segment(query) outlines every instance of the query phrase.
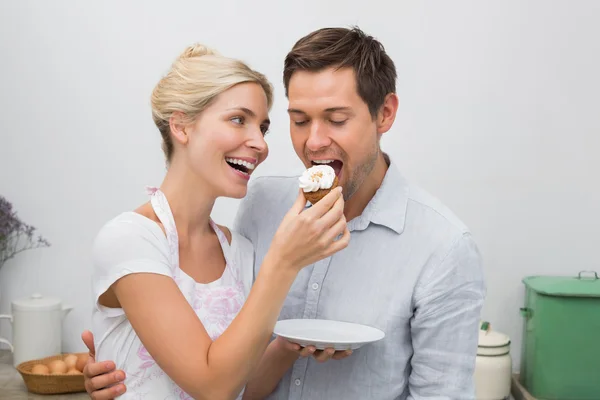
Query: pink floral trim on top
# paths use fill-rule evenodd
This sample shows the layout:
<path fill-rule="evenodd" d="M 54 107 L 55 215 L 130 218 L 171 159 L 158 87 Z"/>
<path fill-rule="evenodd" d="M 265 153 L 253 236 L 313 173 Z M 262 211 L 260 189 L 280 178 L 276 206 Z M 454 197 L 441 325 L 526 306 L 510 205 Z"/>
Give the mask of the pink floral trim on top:
<path fill-rule="evenodd" d="M 188 301 L 202 322 L 212 340 L 216 340 L 230 324 L 240 310 L 245 300 L 244 288 L 239 269 L 232 261 L 230 253 L 231 249 L 226 236 L 211 219 L 209 224 L 215 232 L 221 245 L 226 263 L 223 275 L 216 281 L 206 284 L 197 283 L 183 271 L 179 267 L 179 245 L 176 227 L 172 213 L 165 195 L 159 188 L 148 187 L 147 191 L 151 198 L 151 203 L 155 213 L 164 227 L 168 244 L 173 278 Z M 141 386 L 145 382 L 165 375 L 142 344 L 136 354 L 139 361 L 136 371 L 132 371 L 131 376 L 136 377 L 134 386 Z M 193 399 L 172 381 L 172 392 L 179 399 Z"/>

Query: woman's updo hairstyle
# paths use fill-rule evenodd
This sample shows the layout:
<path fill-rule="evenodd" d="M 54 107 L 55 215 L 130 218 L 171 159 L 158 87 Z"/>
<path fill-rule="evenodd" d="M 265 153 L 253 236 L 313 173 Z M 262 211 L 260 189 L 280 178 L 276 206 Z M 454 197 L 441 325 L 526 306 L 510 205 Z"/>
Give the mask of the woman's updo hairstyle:
<path fill-rule="evenodd" d="M 238 60 L 223 56 L 214 50 L 200 44 L 195 44 L 185 49 L 172 65 L 170 70 L 158 83 L 152 92 L 151 103 L 153 119 L 162 136 L 163 142 L 162 148 L 169 163 L 173 153 L 173 144 L 170 133 L 169 120 L 173 113 L 178 111 L 184 114 L 188 122 L 192 122 L 221 93 L 238 84 L 248 82 L 254 82 L 260 85 L 265 92 L 269 110 L 273 100 L 273 87 L 264 75 L 251 69 L 248 65 Z"/>

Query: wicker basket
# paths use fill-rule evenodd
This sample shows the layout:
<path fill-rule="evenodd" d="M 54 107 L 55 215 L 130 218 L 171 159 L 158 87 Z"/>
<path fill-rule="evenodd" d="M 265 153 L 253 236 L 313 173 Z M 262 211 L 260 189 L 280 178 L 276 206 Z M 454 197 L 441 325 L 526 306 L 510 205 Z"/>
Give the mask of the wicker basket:
<path fill-rule="evenodd" d="M 42 394 L 59 394 L 68 393 L 85 392 L 84 382 L 84 378 L 83 374 L 76 375 L 62 374 L 33 374 L 31 371 L 34 365 L 39 364 L 46 364 L 54 360 L 62 360 L 69 354 L 62 354 L 41 359 L 28 361 L 19 364 L 16 368 L 22 377 L 28 390 L 33 393 Z M 86 353 L 70 353 L 78 356 L 82 354 L 88 355 Z"/>

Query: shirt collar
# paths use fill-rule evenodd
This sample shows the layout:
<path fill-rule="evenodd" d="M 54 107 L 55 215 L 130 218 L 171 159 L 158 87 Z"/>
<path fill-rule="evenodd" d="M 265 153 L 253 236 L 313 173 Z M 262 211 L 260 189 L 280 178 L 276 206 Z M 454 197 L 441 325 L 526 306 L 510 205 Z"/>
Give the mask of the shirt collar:
<path fill-rule="evenodd" d="M 388 155 L 384 153 L 384 156 L 389 166 L 381 185 L 360 216 L 355 218 L 348 223 L 349 230 L 363 230 L 367 228 L 370 223 L 384 226 L 391 229 L 399 234 L 403 232 L 408 201 L 408 184 L 396 166 L 391 160 Z"/>

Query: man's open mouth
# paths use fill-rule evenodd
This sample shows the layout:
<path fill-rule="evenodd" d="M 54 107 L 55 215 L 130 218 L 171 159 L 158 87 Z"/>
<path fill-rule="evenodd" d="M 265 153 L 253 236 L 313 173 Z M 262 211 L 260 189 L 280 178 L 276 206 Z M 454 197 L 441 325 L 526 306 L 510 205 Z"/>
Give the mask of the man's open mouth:
<path fill-rule="evenodd" d="M 325 159 L 323 160 L 313 160 L 310 162 L 314 165 L 328 165 L 333 168 L 338 179 L 343 166 L 343 162 L 339 160 L 331 159 Z"/>
<path fill-rule="evenodd" d="M 242 159 L 226 157 L 225 160 L 230 167 L 240 172 L 245 175 L 250 175 L 255 168 L 256 164 Z"/>

